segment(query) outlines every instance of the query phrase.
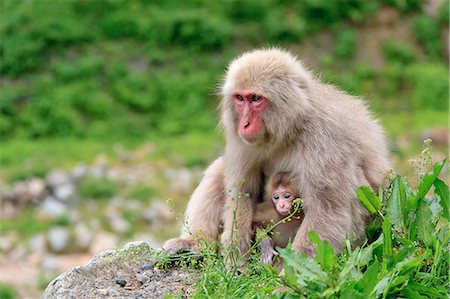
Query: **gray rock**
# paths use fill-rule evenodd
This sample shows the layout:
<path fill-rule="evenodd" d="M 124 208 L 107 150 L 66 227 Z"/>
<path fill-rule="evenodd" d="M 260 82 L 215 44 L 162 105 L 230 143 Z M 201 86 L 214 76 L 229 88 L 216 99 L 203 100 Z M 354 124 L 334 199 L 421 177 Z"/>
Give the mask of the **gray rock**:
<path fill-rule="evenodd" d="M 420 135 L 420 141 L 422 144 L 425 140 L 430 139 L 432 140 L 433 145 L 447 145 L 448 147 L 449 139 L 449 132 L 448 128 L 444 127 L 436 127 L 432 128 L 428 128 L 422 131 Z"/>
<path fill-rule="evenodd" d="M 71 180 L 69 175 L 65 172 L 58 170 L 54 170 L 47 175 L 46 180 L 48 185 L 53 188 L 60 185 L 68 183 L 70 183 Z"/>
<path fill-rule="evenodd" d="M 29 192 L 33 202 L 37 203 L 41 201 L 46 197 L 47 193 L 46 185 L 44 180 L 39 178 L 33 178 L 28 181 L 28 192 Z"/>
<path fill-rule="evenodd" d="M 70 244 L 70 234 L 68 230 L 64 227 L 54 227 L 49 230 L 47 238 L 49 247 L 49 248 L 52 252 L 57 253 L 61 253 L 67 251 L 68 251 Z"/>
<path fill-rule="evenodd" d="M 149 281 L 150 281 L 150 279 L 147 274 L 142 274 L 138 273 L 137 275 L 136 273 L 136 280 L 142 283 L 143 284 L 144 284 Z"/>
<path fill-rule="evenodd" d="M 75 225 L 74 230 L 75 243 L 75 247 L 80 250 L 85 251 L 89 250 L 89 247 L 92 241 L 93 237 L 93 232 L 86 225 L 82 223 L 79 223 Z"/>
<path fill-rule="evenodd" d="M 117 250 L 108 250 L 95 255 L 87 265 L 70 269 L 50 282 L 45 291 L 42 298 L 103 298 L 107 296 L 111 297 L 128 298 L 163 298 L 165 294 L 172 293 L 176 293 L 186 297 L 194 290 L 196 280 L 199 276 L 199 273 L 192 270 L 167 270 L 151 274 L 153 278 L 157 277 L 159 278 L 151 280 L 141 279 L 142 281 L 137 280 L 136 274 L 140 272 L 141 265 L 148 263 L 148 259 L 154 253 L 146 243 L 142 242 L 134 242 L 128 244 L 121 249 Z M 122 279 L 128 282 L 125 287 L 121 287 L 114 282 L 118 279 Z M 180 273 L 186 273 L 185 279 L 175 282 Z"/>
<path fill-rule="evenodd" d="M 81 165 L 77 165 L 72 171 L 71 174 L 72 178 L 76 181 L 78 181 L 87 175 L 88 171 L 88 167 L 86 165 L 80 164 Z"/>
<path fill-rule="evenodd" d="M 102 251 L 115 248 L 118 244 L 119 242 L 118 237 L 114 234 L 103 232 L 99 232 L 94 236 L 93 240 L 90 245 L 89 250 L 90 254 L 95 254 Z"/>
<path fill-rule="evenodd" d="M 56 198 L 57 198 L 63 201 L 67 202 L 71 200 L 75 199 L 75 187 L 73 183 L 65 183 L 55 187 L 53 192 Z"/>
<path fill-rule="evenodd" d="M 165 202 L 160 200 L 156 200 L 151 203 L 149 208 L 145 210 L 142 216 L 145 221 L 151 224 L 156 223 L 167 223 L 172 221 L 175 220 L 175 216 L 172 210 L 169 205 Z"/>
<path fill-rule="evenodd" d="M 10 232 L 12 233 L 7 233 L 0 236 L 0 252 L 7 252 L 14 248 L 15 243 L 19 241 L 19 238 L 16 232 Z"/>
<path fill-rule="evenodd" d="M 48 196 L 37 208 L 38 214 L 45 217 L 57 218 L 62 216 L 68 214 L 68 207 L 63 203 L 57 200 L 53 197 L 52 196 Z"/>
<path fill-rule="evenodd" d="M 29 250 L 35 253 L 44 254 L 46 253 L 47 249 L 46 243 L 46 239 L 44 234 L 39 234 L 34 236 L 29 240 L 28 245 L 29 243 Z"/>
<path fill-rule="evenodd" d="M 107 217 L 108 217 L 109 224 L 114 233 L 122 234 L 126 232 L 130 229 L 130 225 L 129 224 L 118 212 L 114 211 L 113 211 L 109 213 Z"/>
<path fill-rule="evenodd" d="M 165 176 L 169 179 L 170 186 L 173 191 L 189 191 L 192 189 L 193 185 L 193 176 L 192 172 L 188 169 L 187 168 L 183 168 L 181 169 L 169 170 L 165 172 Z"/>

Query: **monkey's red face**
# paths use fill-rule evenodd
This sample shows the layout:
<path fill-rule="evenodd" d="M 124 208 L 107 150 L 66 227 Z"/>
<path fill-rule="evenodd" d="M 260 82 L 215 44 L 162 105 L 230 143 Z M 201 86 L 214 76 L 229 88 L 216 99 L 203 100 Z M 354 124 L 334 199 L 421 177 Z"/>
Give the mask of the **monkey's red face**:
<path fill-rule="evenodd" d="M 275 205 L 276 209 L 282 216 L 286 216 L 290 214 L 292 212 L 293 208 L 293 201 L 295 197 L 290 191 L 285 189 L 286 188 L 278 188 L 274 193 L 272 197 L 272 199 Z"/>
<path fill-rule="evenodd" d="M 249 143 L 254 143 L 263 135 L 265 130 L 261 115 L 268 103 L 266 98 L 253 92 L 249 91 L 240 91 L 234 94 L 234 102 L 238 112 L 239 116 L 238 133 L 243 140 Z"/>

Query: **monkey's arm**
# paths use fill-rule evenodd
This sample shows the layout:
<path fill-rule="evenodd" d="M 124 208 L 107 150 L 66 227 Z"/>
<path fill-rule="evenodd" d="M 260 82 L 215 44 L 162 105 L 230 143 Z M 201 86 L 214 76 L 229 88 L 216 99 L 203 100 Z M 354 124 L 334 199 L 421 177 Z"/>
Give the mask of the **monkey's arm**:
<path fill-rule="evenodd" d="M 196 238 L 202 238 L 210 241 L 214 241 L 218 239 L 219 228 L 225 200 L 223 164 L 223 158 L 220 157 L 212 163 L 205 172 L 204 176 L 199 184 L 192 194 L 185 213 L 185 218 L 182 227 L 181 237 L 169 240 L 163 245 L 165 251 L 172 254 L 187 249 L 197 249 Z"/>
<path fill-rule="evenodd" d="M 256 205 L 254 214 L 253 218 L 253 222 L 258 224 L 261 225 L 264 223 L 268 224 L 272 222 L 276 222 L 280 220 L 281 219 L 280 215 L 276 210 L 272 201 L 266 200 L 265 201 Z"/>
<path fill-rule="evenodd" d="M 272 240 L 267 236 L 265 236 L 265 237 L 261 239 L 261 256 L 260 261 L 263 263 L 268 264 L 272 266 L 273 264 L 273 257 L 278 255 L 278 254 L 274 249 L 274 245 Z"/>

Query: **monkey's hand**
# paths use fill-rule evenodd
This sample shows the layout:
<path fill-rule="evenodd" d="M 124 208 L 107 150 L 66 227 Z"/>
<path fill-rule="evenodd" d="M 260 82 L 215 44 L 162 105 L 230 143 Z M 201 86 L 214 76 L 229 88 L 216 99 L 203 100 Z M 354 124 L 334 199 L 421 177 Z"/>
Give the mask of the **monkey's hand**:
<path fill-rule="evenodd" d="M 278 255 L 278 252 L 274 250 L 271 240 L 267 238 L 264 238 L 261 242 L 261 256 L 260 261 L 271 266 L 273 265 L 273 257 Z"/>
<path fill-rule="evenodd" d="M 190 250 L 198 253 L 199 249 L 193 238 L 175 238 L 169 240 L 164 243 L 163 248 L 164 252 L 168 254 L 175 254 L 185 250 Z"/>

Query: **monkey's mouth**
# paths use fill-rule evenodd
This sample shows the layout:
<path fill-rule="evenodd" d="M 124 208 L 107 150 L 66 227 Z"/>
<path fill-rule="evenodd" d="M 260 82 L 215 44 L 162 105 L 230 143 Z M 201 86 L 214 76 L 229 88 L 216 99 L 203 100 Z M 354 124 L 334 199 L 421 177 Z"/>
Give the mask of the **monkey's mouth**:
<path fill-rule="evenodd" d="M 246 144 L 250 145 L 254 145 L 258 144 L 261 140 L 262 138 L 261 133 L 251 134 L 243 134 L 241 133 L 239 134 L 241 138 Z"/>
<path fill-rule="evenodd" d="M 279 213 L 283 216 L 288 216 L 289 215 L 291 211 L 289 210 L 278 210 Z"/>

